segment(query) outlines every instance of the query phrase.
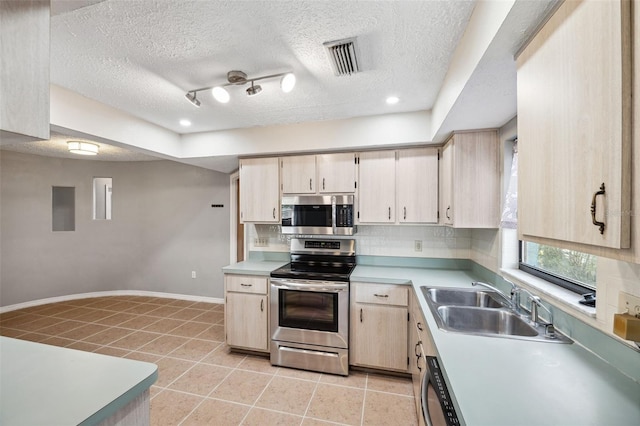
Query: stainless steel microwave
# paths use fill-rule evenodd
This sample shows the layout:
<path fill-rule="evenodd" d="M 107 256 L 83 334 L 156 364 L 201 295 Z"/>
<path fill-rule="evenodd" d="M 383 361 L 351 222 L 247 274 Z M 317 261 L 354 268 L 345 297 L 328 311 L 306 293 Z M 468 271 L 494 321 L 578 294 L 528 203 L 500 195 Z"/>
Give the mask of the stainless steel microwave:
<path fill-rule="evenodd" d="M 281 209 L 281 229 L 283 234 L 330 235 L 353 235 L 356 230 L 354 223 L 354 195 L 309 195 L 307 196 L 288 196 L 282 198 Z"/>

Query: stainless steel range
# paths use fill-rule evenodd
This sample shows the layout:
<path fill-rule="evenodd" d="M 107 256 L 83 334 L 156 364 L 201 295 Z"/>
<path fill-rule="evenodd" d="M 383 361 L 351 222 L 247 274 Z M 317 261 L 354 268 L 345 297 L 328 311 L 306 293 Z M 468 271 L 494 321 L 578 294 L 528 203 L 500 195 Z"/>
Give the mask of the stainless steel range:
<path fill-rule="evenodd" d="M 291 239 L 291 263 L 271 272 L 271 316 L 270 320 L 272 333 L 271 350 L 271 364 L 343 375 L 348 375 L 349 309 L 349 277 L 355 266 L 355 241 L 351 239 Z"/>

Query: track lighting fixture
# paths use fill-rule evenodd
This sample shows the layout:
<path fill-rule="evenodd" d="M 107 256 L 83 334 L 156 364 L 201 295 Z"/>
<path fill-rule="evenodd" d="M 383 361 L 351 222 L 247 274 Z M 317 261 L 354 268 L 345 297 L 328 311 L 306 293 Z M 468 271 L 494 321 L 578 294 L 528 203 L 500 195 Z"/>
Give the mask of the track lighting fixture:
<path fill-rule="evenodd" d="M 253 78 L 248 78 L 244 72 L 236 70 L 227 72 L 227 83 L 220 85 L 191 90 L 185 95 L 188 100 L 198 107 L 200 106 L 200 102 L 196 97 L 197 92 L 211 90 L 213 98 L 220 103 L 228 103 L 230 100 L 230 95 L 226 88 L 229 86 L 239 86 L 251 83 L 252 85 L 246 89 L 247 96 L 254 96 L 262 91 L 262 87 L 258 84 L 254 84 L 255 81 L 280 77 L 281 78 L 280 85 L 281 89 L 284 93 L 288 93 L 292 91 L 296 83 L 296 76 L 292 73 L 283 73 L 264 76 Z"/>

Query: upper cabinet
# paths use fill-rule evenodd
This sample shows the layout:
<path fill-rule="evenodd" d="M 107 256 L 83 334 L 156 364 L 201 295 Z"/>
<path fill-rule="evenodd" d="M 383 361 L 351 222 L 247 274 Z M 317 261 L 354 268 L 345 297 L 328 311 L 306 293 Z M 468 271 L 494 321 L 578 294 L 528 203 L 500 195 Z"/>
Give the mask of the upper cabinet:
<path fill-rule="evenodd" d="M 290 194 L 312 194 L 317 192 L 316 155 L 305 155 L 303 156 L 295 156 L 283 157 L 280 159 L 282 180 L 282 192 Z"/>
<path fill-rule="evenodd" d="M 298 194 L 351 193 L 355 191 L 356 172 L 355 153 L 334 153 L 328 154 L 293 156 L 281 157 L 282 179 L 282 192 L 286 194 Z"/>
<path fill-rule="evenodd" d="M 333 154 L 322 154 L 316 156 L 318 175 L 319 193 L 351 193 L 355 192 L 356 172 L 355 157 L 355 153 L 335 153 Z"/>
<path fill-rule="evenodd" d="M 261 158 L 241 159 L 239 176 L 240 184 L 240 218 L 242 222 L 275 223 L 280 223 L 280 207 L 279 160 L 276 156 L 272 158 Z"/>
<path fill-rule="evenodd" d="M 454 133 L 442 149 L 439 174 L 440 204 L 440 223 L 446 225 L 458 228 L 498 228 L 500 216 L 500 201 L 499 142 L 496 130 L 485 130 L 471 132 Z"/>
<path fill-rule="evenodd" d="M 415 148 L 415 149 L 398 150 L 398 157 L 396 167 L 396 190 L 398 223 L 438 223 L 438 148 Z"/>
<path fill-rule="evenodd" d="M 518 227 L 520 238 L 602 255 L 632 260 L 640 258 L 640 250 L 636 247 L 634 252 L 619 250 L 630 247 L 632 210 L 639 210 L 638 187 L 635 188 L 635 206 L 632 206 L 632 150 L 636 160 L 636 186 L 638 181 L 638 140 L 640 132 L 635 135 L 636 148 L 632 149 L 632 86 L 632 48 L 639 52 L 638 44 L 631 45 L 631 2 L 624 0 L 601 1 L 586 0 L 581 2 L 564 2 L 518 57 L 518 144 L 519 158 Z M 635 80 L 637 93 L 639 68 L 636 54 Z M 637 31 L 640 13 L 636 10 L 634 24 Z M 640 234 L 636 230 L 635 241 L 640 244 Z M 636 109 L 635 116 L 640 118 L 640 111 Z"/>
<path fill-rule="evenodd" d="M 2 61 L 0 61 L 0 92 L 2 96 L 0 102 L 0 137 L 3 143 L 11 143 L 49 138 L 50 97 L 49 86 L 50 16 L 50 1 L 0 1 L 0 46 L 2 46 Z"/>
<path fill-rule="evenodd" d="M 359 153 L 359 223 L 437 223 L 438 205 L 438 148 L 415 148 L 395 151 L 376 151 Z"/>
<path fill-rule="evenodd" d="M 363 152 L 359 154 L 359 168 L 358 215 L 359 223 L 395 223 L 396 213 L 395 195 L 396 181 L 395 167 L 396 151 L 379 151 Z"/>

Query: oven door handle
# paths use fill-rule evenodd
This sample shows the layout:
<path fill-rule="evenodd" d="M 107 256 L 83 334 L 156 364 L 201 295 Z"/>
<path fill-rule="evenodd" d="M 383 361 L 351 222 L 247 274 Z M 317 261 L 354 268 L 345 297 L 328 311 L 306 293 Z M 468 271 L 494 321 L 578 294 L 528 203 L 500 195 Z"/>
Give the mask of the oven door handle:
<path fill-rule="evenodd" d="M 348 291 L 348 283 L 343 282 L 339 283 L 326 281 L 299 280 L 295 281 L 283 280 L 271 280 L 271 285 L 276 288 L 280 289 L 284 289 L 304 291 L 339 293 L 339 292 Z"/>

